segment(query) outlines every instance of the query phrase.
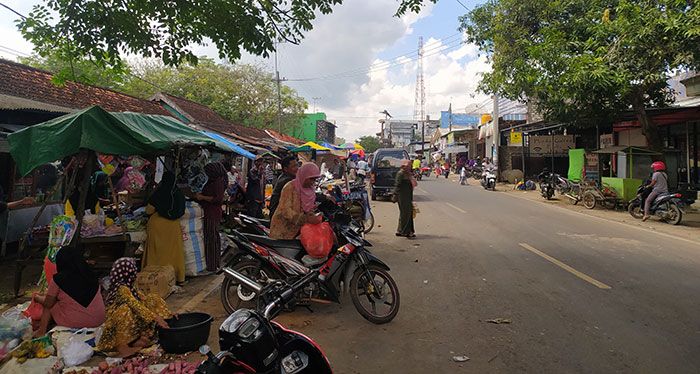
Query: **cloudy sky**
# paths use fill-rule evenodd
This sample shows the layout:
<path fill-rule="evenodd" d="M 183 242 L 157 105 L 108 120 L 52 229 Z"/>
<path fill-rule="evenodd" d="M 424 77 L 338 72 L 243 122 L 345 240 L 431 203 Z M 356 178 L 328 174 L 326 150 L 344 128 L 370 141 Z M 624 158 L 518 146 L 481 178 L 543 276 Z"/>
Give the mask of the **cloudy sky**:
<path fill-rule="evenodd" d="M 379 112 L 386 109 L 397 119 L 413 119 L 417 64 L 417 46 L 419 37 L 424 37 L 424 69 L 427 113 L 434 119 L 452 103 L 454 112 L 464 112 L 466 107 L 479 112 L 490 112 L 489 98 L 475 91 L 481 73 L 489 68 L 483 56 L 479 56 L 475 46 L 463 43 L 463 37 L 459 32 L 458 17 L 478 4 L 480 0 L 440 0 L 437 4 L 426 7 L 419 15 L 411 14 L 400 19 L 392 17 L 398 4 L 397 0 L 346 0 L 344 4 L 335 8 L 332 14 L 319 16 L 314 23 L 314 28 L 300 45 L 281 44 L 278 55 L 280 73 L 310 104 L 309 111 L 324 111 L 330 120 L 338 123 L 338 135 L 350 140 L 379 131 Z M 14 24 L 16 16 L 4 8 L 0 8 L 0 57 L 14 60 L 18 54 L 30 54 L 33 46 L 22 38 Z M 35 0 L 0 0 L 3 3 L 24 14 L 28 13 Z M 215 57 L 219 54 L 212 47 L 200 47 L 197 52 Z M 274 71 L 274 60 L 262 61 Z M 245 56 L 244 61 L 260 60 L 252 56 Z"/>

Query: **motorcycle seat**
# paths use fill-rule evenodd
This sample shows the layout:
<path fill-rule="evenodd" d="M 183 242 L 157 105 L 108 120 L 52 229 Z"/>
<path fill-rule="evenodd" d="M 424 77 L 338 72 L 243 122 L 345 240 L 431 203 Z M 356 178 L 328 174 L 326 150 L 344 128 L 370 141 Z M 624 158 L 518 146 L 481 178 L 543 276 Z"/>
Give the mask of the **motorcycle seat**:
<path fill-rule="evenodd" d="M 286 258 L 296 259 L 300 253 L 305 253 L 305 250 L 299 240 L 277 240 L 264 236 L 249 234 L 244 234 L 249 240 L 262 245 L 270 247 Z"/>
<path fill-rule="evenodd" d="M 313 267 L 317 265 L 323 264 L 328 259 L 324 258 L 318 258 L 312 257 L 308 255 L 304 255 L 302 258 L 302 262 L 305 266 L 309 267 Z"/>
<path fill-rule="evenodd" d="M 657 196 L 654 201 L 655 203 L 661 201 L 662 199 L 670 197 L 674 195 L 673 193 L 662 193 Z"/>

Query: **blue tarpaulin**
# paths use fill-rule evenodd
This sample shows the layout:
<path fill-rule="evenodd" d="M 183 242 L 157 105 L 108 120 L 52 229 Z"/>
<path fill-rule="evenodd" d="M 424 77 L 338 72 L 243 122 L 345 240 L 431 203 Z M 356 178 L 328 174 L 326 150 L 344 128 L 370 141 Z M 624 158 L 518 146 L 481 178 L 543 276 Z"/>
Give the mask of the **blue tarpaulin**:
<path fill-rule="evenodd" d="M 225 144 L 229 147 L 235 152 L 247 158 L 255 160 L 256 156 L 254 154 L 244 149 L 237 144 L 226 138 L 216 133 L 201 131 L 206 135 L 211 138 L 219 141 Z"/>

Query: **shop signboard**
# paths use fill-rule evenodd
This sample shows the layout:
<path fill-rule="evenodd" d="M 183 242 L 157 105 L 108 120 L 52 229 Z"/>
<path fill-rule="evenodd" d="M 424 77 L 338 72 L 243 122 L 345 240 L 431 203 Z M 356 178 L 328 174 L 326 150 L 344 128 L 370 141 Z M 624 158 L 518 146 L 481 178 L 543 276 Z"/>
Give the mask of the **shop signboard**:
<path fill-rule="evenodd" d="M 510 133 L 510 140 L 509 145 L 512 146 L 522 146 L 522 132 L 516 132 L 514 131 Z"/>
<path fill-rule="evenodd" d="M 585 153 L 585 164 L 584 168 L 585 172 L 585 179 L 597 180 L 599 176 L 599 155 L 596 153 Z"/>
<path fill-rule="evenodd" d="M 554 155 L 555 156 L 567 156 L 569 149 L 575 148 L 575 144 L 574 135 L 534 135 L 528 137 L 531 155 L 544 156 Z"/>
<path fill-rule="evenodd" d="M 613 146 L 613 134 L 602 134 L 599 141 L 601 149 Z"/>

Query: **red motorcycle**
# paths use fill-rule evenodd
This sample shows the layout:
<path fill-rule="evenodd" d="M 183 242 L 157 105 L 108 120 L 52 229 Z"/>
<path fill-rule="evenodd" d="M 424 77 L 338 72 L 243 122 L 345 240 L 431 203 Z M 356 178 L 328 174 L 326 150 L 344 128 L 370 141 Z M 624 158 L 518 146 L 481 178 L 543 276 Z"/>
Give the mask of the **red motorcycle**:
<path fill-rule="evenodd" d="M 319 208 L 330 221 L 337 239 L 336 250 L 330 252 L 326 258 L 319 259 L 308 256 L 299 240 L 275 240 L 265 236 L 240 233 L 234 230 L 228 237 L 238 247 L 238 252 L 227 263 L 222 271 L 225 277 L 221 287 L 221 300 L 227 312 L 232 313 L 242 305 L 259 303 L 258 292 L 238 280 L 232 275 L 232 271 L 238 272 L 264 285 L 280 281 L 292 284 L 315 270 L 319 272 L 318 278 L 310 282 L 297 292 L 297 301 L 307 304 L 311 301 L 323 303 L 340 303 L 340 293 L 349 293 L 355 308 L 366 319 L 375 324 L 389 323 L 398 313 L 400 300 L 398 287 L 389 273 L 389 267 L 369 251 L 370 243 L 361 237 L 361 227 L 354 223 L 351 217 L 334 203 L 326 201 Z"/>

